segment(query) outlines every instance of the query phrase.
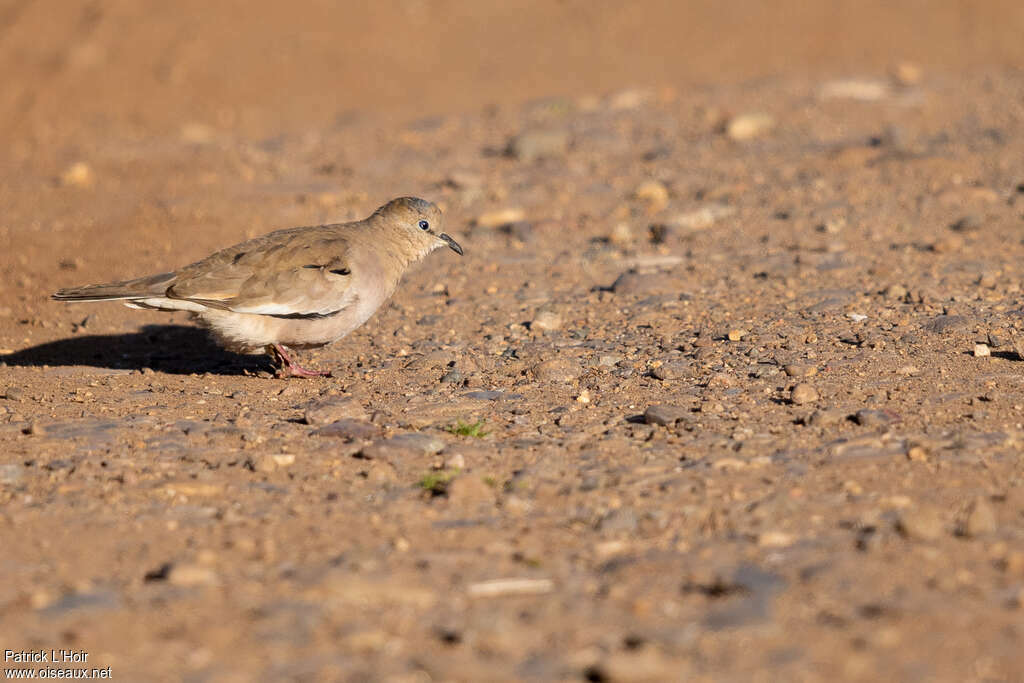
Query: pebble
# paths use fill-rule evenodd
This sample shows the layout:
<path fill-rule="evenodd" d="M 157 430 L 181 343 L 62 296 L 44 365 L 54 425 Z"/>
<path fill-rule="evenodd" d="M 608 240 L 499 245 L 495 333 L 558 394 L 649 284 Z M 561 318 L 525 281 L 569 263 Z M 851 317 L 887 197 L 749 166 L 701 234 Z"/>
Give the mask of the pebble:
<path fill-rule="evenodd" d="M 838 409 L 825 409 L 816 411 L 809 417 L 809 423 L 814 426 L 821 427 L 828 427 L 838 425 L 847 419 L 848 415 L 846 411 Z"/>
<path fill-rule="evenodd" d="M 475 223 L 477 226 L 485 228 L 494 228 L 523 221 L 526 217 L 525 211 L 521 208 L 515 207 L 511 207 L 483 213 L 476 217 Z"/>
<path fill-rule="evenodd" d="M 630 270 L 620 275 L 611 286 L 611 290 L 616 294 L 633 295 L 652 295 L 680 293 L 680 288 L 677 282 L 666 274 L 661 272 L 645 273 Z"/>
<path fill-rule="evenodd" d="M 5 389 L 4 398 L 13 401 L 22 401 L 25 397 L 25 392 L 21 387 L 10 386 Z"/>
<path fill-rule="evenodd" d="M 949 226 L 951 229 L 958 232 L 973 232 L 979 230 L 984 224 L 984 219 L 978 214 L 972 213 L 963 216 Z"/>
<path fill-rule="evenodd" d="M 801 378 L 806 378 L 815 376 L 819 370 L 815 365 L 795 363 L 793 364 L 787 364 L 784 368 L 785 374 L 790 377 Z"/>
<path fill-rule="evenodd" d="M 928 332 L 940 335 L 946 335 L 957 331 L 967 327 L 969 321 L 965 316 L 957 315 L 939 315 L 926 322 L 921 328 Z"/>
<path fill-rule="evenodd" d="M 646 180 L 636 187 L 633 193 L 634 198 L 644 201 L 656 206 L 663 207 L 667 204 L 669 197 L 669 193 L 667 187 L 659 181 L 655 180 Z"/>
<path fill-rule="evenodd" d="M 314 436 L 342 438 L 348 441 L 370 440 L 380 436 L 380 428 L 375 424 L 361 420 L 346 418 L 335 421 L 312 432 Z"/>
<path fill-rule="evenodd" d="M 795 541 L 795 537 L 791 534 L 779 531 L 769 531 L 761 533 L 758 537 L 758 546 L 765 548 L 779 548 L 791 546 Z"/>
<path fill-rule="evenodd" d="M 711 204 L 695 210 L 678 214 L 669 218 L 666 222 L 668 226 L 689 230 L 698 230 L 707 228 L 737 212 L 734 208 L 723 204 Z"/>
<path fill-rule="evenodd" d="M 849 99 L 861 101 L 875 101 L 883 99 L 889 96 L 890 92 L 889 84 L 882 80 L 859 79 L 842 79 L 826 82 L 819 90 L 819 98 L 824 99 Z"/>
<path fill-rule="evenodd" d="M 503 578 L 473 583 L 468 586 L 467 591 L 470 597 L 477 598 L 489 598 L 513 595 L 535 595 L 549 593 L 554 589 L 554 583 L 549 579 L 515 578 Z"/>
<path fill-rule="evenodd" d="M 465 457 L 463 453 L 457 451 L 445 457 L 444 466 L 446 469 L 459 470 L 465 469 L 466 465 Z"/>
<path fill-rule="evenodd" d="M 523 162 L 530 162 L 543 158 L 550 158 L 564 156 L 570 147 L 570 136 L 568 131 L 564 129 L 537 129 L 523 132 L 511 139 L 508 144 L 506 150 L 507 155 Z"/>
<path fill-rule="evenodd" d="M 902 300 L 906 298 L 908 294 L 907 288 L 901 285 L 894 284 L 886 288 L 883 293 L 888 299 Z"/>
<path fill-rule="evenodd" d="M 442 383 L 453 383 L 457 384 L 463 382 L 464 377 L 461 371 L 456 368 L 452 368 L 441 376 L 439 381 Z"/>
<path fill-rule="evenodd" d="M 581 371 L 580 365 L 577 360 L 566 358 L 557 358 L 542 362 L 536 365 L 531 370 L 531 374 L 537 381 L 560 382 L 566 383 L 575 380 L 579 375 Z"/>
<path fill-rule="evenodd" d="M 530 330 L 551 331 L 555 331 L 561 328 L 564 322 L 562 316 L 553 309 L 541 308 L 535 315 L 530 324 Z"/>
<path fill-rule="evenodd" d="M 366 412 L 356 399 L 340 397 L 324 399 L 315 401 L 307 405 L 304 412 L 304 420 L 307 425 L 315 426 L 330 424 L 345 418 L 358 420 L 366 418 Z"/>
<path fill-rule="evenodd" d="M 0 465 L 0 485 L 15 485 L 20 483 L 24 478 L 24 466 L 14 463 L 5 463 Z"/>
<path fill-rule="evenodd" d="M 690 363 L 685 361 L 670 361 L 662 363 L 651 369 L 651 375 L 655 378 L 664 381 L 677 380 L 685 378 L 689 376 L 692 368 Z"/>
<path fill-rule="evenodd" d="M 725 128 L 726 136 L 735 141 L 747 141 L 761 136 L 772 130 L 776 124 L 775 117 L 765 113 L 747 113 L 733 117 L 727 123 Z"/>
<path fill-rule="evenodd" d="M 867 427 L 883 427 L 897 421 L 898 417 L 892 413 L 883 410 L 869 409 L 861 409 L 854 414 L 854 421 L 859 425 Z"/>
<path fill-rule="evenodd" d="M 465 169 L 454 169 L 449 174 L 446 180 L 448 184 L 457 189 L 476 189 L 483 186 L 483 176 L 473 171 Z"/>
<path fill-rule="evenodd" d="M 181 587 L 195 587 L 216 585 L 219 581 L 217 573 L 211 568 L 200 565 L 187 563 L 183 564 L 173 565 L 168 572 L 166 578 L 167 582 L 173 585 Z"/>
<path fill-rule="evenodd" d="M 379 459 L 386 460 L 411 455 L 435 455 L 444 450 L 446 444 L 444 440 L 437 436 L 423 433 L 405 433 L 383 440 L 375 442 L 362 449 L 361 454 L 365 459 Z"/>
<path fill-rule="evenodd" d="M 499 401 L 500 400 L 517 400 L 525 397 L 521 394 L 494 390 L 481 390 L 468 392 L 462 396 L 466 398 L 477 400 Z"/>
<path fill-rule="evenodd" d="M 994 508 L 986 497 L 977 497 L 966 508 L 957 528 L 958 535 L 970 538 L 974 538 L 991 534 L 997 530 L 997 518 Z"/>
<path fill-rule="evenodd" d="M 609 243 L 619 246 L 625 246 L 634 244 L 636 238 L 630 225 L 624 222 L 618 222 L 613 228 L 608 237 Z"/>
<path fill-rule="evenodd" d="M 727 333 L 727 337 L 729 341 L 737 342 L 742 340 L 748 333 L 748 331 L 741 329 L 732 329 Z"/>
<path fill-rule="evenodd" d="M 644 414 L 645 422 L 650 425 L 669 426 L 674 426 L 678 421 L 686 419 L 691 411 L 687 407 L 659 404 L 648 406 Z"/>
<path fill-rule="evenodd" d="M 989 346 L 983 343 L 976 343 L 974 346 L 973 353 L 974 357 L 987 357 L 991 356 L 991 352 Z"/>
<path fill-rule="evenodd" d="M 791 392 L 790 399 L 793 404 L 800 405 L 816 402 L 820 397 L 818 392 L 812 385 L 805 383 L 799 383 L 792 388 Z"/>
<path fill-rule="evenodd" d="M 60 176 L 60 180 L 61 184 L 66 186 L 85 187 L 91 186 L 94 181 L 94 175 L 90 166 L 86 162 L 79 161 L 72 164 L 63 171 Z"/>
<path fill-rule="evenodd" d="M 944 522 L 938 513 L 930 508 L 915 508 L 901 513 L 897 521 L 897 530 L 907 538 L 915 540 L 936 540 L 944 534 Z"/>
<path fill-rule="evenodd" d="M 169 482 L 164 484 L 162 488 L 168 495 L 178 495 L 188 497 L 205 497 L 218 496 L 223 493 L 223 486 L 215 482 L 191 480 L 181 480 L 183 481 Z"/>
<path fill-rule="evenodd" d="M 923 69 L 917 64 L 910 62 L 901 62 L 893 69 L 892 76 L 897 83 L 902 86 L 907 87 L 919 84 L 923 77 Z"/>

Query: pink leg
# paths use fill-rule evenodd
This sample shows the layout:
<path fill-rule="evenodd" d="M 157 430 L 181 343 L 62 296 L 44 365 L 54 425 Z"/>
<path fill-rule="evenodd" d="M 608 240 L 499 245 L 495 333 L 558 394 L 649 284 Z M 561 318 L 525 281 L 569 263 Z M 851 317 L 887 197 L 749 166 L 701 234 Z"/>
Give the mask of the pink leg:
<path fill-rule="evenodd" d="M 268 347 L 268 351 L 274 356 L 280 366 L 276 375 L 281 378 L 292 377 L 301 377 L 305 378 L 320 377 L 331 377 L 330 371 L 317 371 L 309 370 L 296 363 L 291 359 L 286 351 L 285 347 L 279 344 L 273 344 Z"/>

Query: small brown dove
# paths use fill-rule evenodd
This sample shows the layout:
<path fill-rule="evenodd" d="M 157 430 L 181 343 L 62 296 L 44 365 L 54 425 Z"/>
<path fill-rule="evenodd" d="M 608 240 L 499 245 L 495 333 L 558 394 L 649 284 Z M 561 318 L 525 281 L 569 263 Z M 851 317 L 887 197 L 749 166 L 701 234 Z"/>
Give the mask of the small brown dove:
<path fill-rule="evenodd" d="M 246 352 L 263 349 L 277 358 L 280 376 L 330 376 L 329 372 L 308 371 L 289 357 L 289 348 L 315 348 L 337 341 L 364 323 L 394 292 L 408 266 L 443 245 L 462 255 L 462 247 L 442 230 L 444 217 L 437 206 L 420 198 L 404 197 L 392 200 L 361 221 L 281 230 L 229 247 L 177 271 L 124 281 L 62 289 L 52 296 L 56 300 L 78 302 L 123 300 L 128 307 L 191 312 L 230 350 Z"/>

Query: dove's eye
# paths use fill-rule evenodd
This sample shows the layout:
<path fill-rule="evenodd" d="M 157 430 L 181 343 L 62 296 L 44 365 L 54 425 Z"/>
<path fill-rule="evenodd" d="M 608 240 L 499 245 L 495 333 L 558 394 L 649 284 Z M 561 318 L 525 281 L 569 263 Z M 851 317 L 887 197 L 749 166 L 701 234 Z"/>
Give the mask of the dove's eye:
<path fill-rule="evenodd" d="M 429 229 L 430 225 L 428 221 L 424 220 L 420 220 L 418 224 L 418 226 L 420 229 L 425 231 Z"/>

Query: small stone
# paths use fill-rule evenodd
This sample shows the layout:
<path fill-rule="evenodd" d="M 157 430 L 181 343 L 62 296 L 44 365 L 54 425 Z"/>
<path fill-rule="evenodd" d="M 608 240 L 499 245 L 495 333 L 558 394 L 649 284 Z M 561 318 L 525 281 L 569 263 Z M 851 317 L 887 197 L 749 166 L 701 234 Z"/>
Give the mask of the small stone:
<path fill-rule="evenodd" d="M 776 124 L 774 117 L 765 113 L 748 113 L 734 117 L 727 122 L 725 129 L 727 136 L 734 141 L 747 141 L 759 137 L 772 130 Z"/>
<path fill-rule="evenodd" d="M 568 383 L 574 380 L 580 375 L 580 365 L 576 360 L 567 358 L 557 358 L 539 363 L 532 368 L 531 373 L 536 380 L 540 381 Z"/>
<path fill-rule="evenodd" d="M 366 419 L 366 413 L 362 406 L 355 399 L 340 397 L 334 397 L 323 400 L 314 401 L 307 405 L 304 412 L 304 420 L 307 425 L 317 426 L 330 424 L 345 418 L 359 420 Z"/>
<path fill-rule="evenodd" d="M 664 273 L 657 272 L 651 273 L 642 273 L 631 270 L 620 275 L 611 286 L 611 290 L 616 294 L 633 295 L 645 295 L 676 294 L 681 293 L 678 283 Z"/>
<path fill-rule="evenodd" d="M 793 364 L 788 364 L 784 367 L 784 371 L 787 376 L 797 378 L 806 378 L 815 376 L 819 370 L 815 365 L 795 363 Z"/>
<path fill-rule="evenodd" d="M 452 383 L 456 384 L 464 382 L 464 377 L 461 371 L 456 368 L 452 368 L 443 374 L 440 379 L 440 383 Z"/>
<path fill-rule="evenodd" d="M 60 176 L 60 181 L 63 186 L 87 187 L 93 184 L 94 180 L 93 172 L 90 166 L 84 162 L 80 161 L 74 163 L 62 172 Z"/>
<path fill-rule="evenodd" d="M 623 246 L 632 245 L 636 239 L 632 229 L 628 223 L 620 222 L 614 226 L 608 238 L 609 243 L 619 246 Z"/>
<path fill-rule="evenodd" d="M 837 425 L 846 420 L 848 415 L 846 411 L 838 409 L 827 409 L 823 410 L 818 410 L 813 413 L 808 420 L 811 425 L 818 427 L 829 427 Z"/>
<path fill-rule="evenodd" d="M 933 318 L 924 324 L 922 329 L 928 332 L 941 335 L 946 335 L 960 330 L 966 327 L 969 323 L 968 319 L 964 316 L 958 315 L 941 315 Z"/>
<path fill-rule="evenodd" d="M 927 462 L 928 458 L 928 453 L 926 449 L 919 445 L 911 445 L 907 451 L 907 459 L 914 462 Z"/>
<path fill-rule="evenodd" d="M 758 537 L 758 546 L 765 548 L 779 548 L 791 546 L 795 541 L 794 535 L 788 533 L 779 531 L 770 531 L 761 533 Z"/>
<path fill-rule="evenodd" d="M 349 418 L 345 418 L 335 421 L 313 432 L 314 436 L 342 438 L 348 441 L 371 440 L 380 436 L 381 429 L 372 423 Z"/>
<path fill-rule="evenodd" d="M 25 391 L 19 387 L 10 386 L 5 389 L 4 398 L 13 401 L 22 401 L 25 397 Z"/>
<path fill-rule="evenodd" d="M 534 329 L 546 332 L 560 329 L 563 324 L 563 317 L 553 309 L 541 308 L 535 315 L 530 324 L 530 330 Z"/>
<path fill-rule="evenodd" d="M 887 411 L 871 409 L 863 409 L 858 411 L 854 415 L 854 421 L 859 425 L 867 427 L 885 427 L 892 423 L 897 421 L 897 416 Z"/>
<path fill-rule="evenodd" d="M 162 488 L 168 495 L 190 497 L 207 497 L 218 496 L 223 493 L 223 486 L 214 482 L 194 480 L 181 480 L 183 481 L 169 482 L 164 484 Z"/>
<path fill-rule="evenodd" d="M 987 357 L 991 356 L 991 352 L 989 346 L 983 343 L 976 343 L 974 346 L 973 353 L 974 357 Z"/>
<path fill-rule="evenodd" d="M 446 445 L 443 439 L 434 435 L 422 433 L 405 433 L 383 440 L 375 442 L 362 449 L 361 456 L 367 459 L 378 459 L 385 460 L 410 456 L 435 455 L 443 451 Z"/>
<path fill-rule="evenodd" d="M 957 527 L 957 534 L 964 537 L 973 538 L 994 533 L 997 529 L 997 519 L 995 511 L 988 499 L 984 497 L 977 497 L 966 507 Z"/>
<path fill-rule="evenodd" d="M 483 183 L 483 177 L 478 173 L 464 169 L 455 169 L 450 172 L 446 180 L 447 184 L 457 189 L 476 189 L 482 187 Z"/>
<path fill-rule="evenodd" d="M 686 419 L 690 412 L 688 408 L 670 405 L 659 404 L 649 406 L 644 413 L 645 422 L 650 425 L 669 426 L 674 426 L 678 421 Z"/>
<path fill-rule="evenodd" d="M 269 473 L 277 470 L 278 464 L 272 455 L 268 454 L 265 454 L 258 456 L 252 466 L 255 471 L 263 473 Z"/>
<path fill-rule="evenodd" d="M 578 402 L 582 404 L 589 404 L 592 399 L 589 391 L 585 389 L 574 399 Z"/>
<path fill-rule="evenodd" d="M 936 540 L 944 534 L 944 522 L 937 512 L 930 508 L 915 508 L 910 510 L 903 511 L 900 515 L 897 522 L 897 530 L 907 538 L 915 540 Z"/>
<path fill-rule="evenodd" d="M 901 86 L 907 87 L 919 84 L 923 77 L 923 69 L 918 65 L 911 62 L 901 62 L 893 69 L 892 74 L 893 79 Z"/>
<path fill-rule="evenodd" d="M 698 209 L 673 216 L 665 221 L 668 226 L 690 231 L 704 229 L 710 227 L 721 220 L 734 214 L 736 210 L 732 207 L 722 204 L 711 204 Z"/>
<path fill-rule="evenodd" d="M 849 99 L 861 101 L 876 101 L 888 97 L 890 93 L 889 85 L 885 82 L 880 80 L 856 79 L 841 79 L 825 83 L 819 90 L 819 98 L 824 99 Z"/>
<path fill-rule="evenodd" d="M 526 215 L 524 209 L 511 207 L 483 213 L 476 218 L 475 223 L 477 226 L 485 228 L 495 228 L 525 220 Z"/>
<path fill-rule="evenodd" d="M 935 241 L 930 245 L 932 250 L 936 253 L 944 254 L 945 253 L 955 253 L 961 251 L 964 245 L 964 239 L 958 235 L 949 235 Z"/>
<path fill-rule="evenodd" d="M 460 452 L 455 452 L 447 456 L 444 461 L 444 468 L 452 470 L 463 470 L 466 466 L 465 456 Z"/>
<path fill-rule="evenodd" d="M 570 136 L 568 131 L 563 129 L 547 129 L 545 130 L 532 130 L 521 133 L 510 140 L 506 149 L 507 155 L 523 162 L 531 162 L 538 159 L 564 156 L 570 147 Z"/>
<path fill-rule="evenodd" d="M 691 374 L 692 367 L 690 363 L 685 361 L 671 361 L 662 363 L 651 369 L 651 375 L 657 379 L 664 381 L 669 381 L 682 379 L 687 377 Z"/>
<path fill-rule="evenodd" d="M 181 587 L 192 587 L 211 586 L 219 583 L 217 573 L 211 568 L 195 564 L 180 564 L 178 565 L 173 565 L 167 573 L 166 578 L 167 582 L 173 585 Z"/>
<path fill-rule="evenodd" d="M 188 144 L 205 145 L 213 142 L 216 136 L 216 130 L 212 127 L 206 124 L 199 122 L 190 122 L 183 125 L 180 134 L 181 141 Z"/>
<path fill-rule="evenodd" d="M 727 337 L 730 341 L 737 342 L 743 340 L 741 339 L 749 333 L 745 330 L 741 329 L 733 329 L 728 332 Z"/>
<path fill-rule="evenodd" d="M 24 466 L 14 463 L 5 463 L 0 465 L 0 485 L 10 486 L 19 484 L 24 478 Z"/>
<path fill-rule="evenodd" d="M 951 229 L 958 232 L 973 232 L 979 230 L 984 224 L 984 219 L 978 214 L 972 213 L 962 217 L 949 226 Z"/>
<path fill-rule="evenodd" d="M 633 192 L 633 197 L 658 207 L 663 207 L 667 204 L 669 197 L 669 193 L 667 187 L 662 183 L 656 180 L 646 180 L 639 185 Z"/>
<path fill-rule="evenodd" d="M 887 298 L 897 300 L 902 300 L 907 297 L 908 291 L 905 286 L 893 284 L 886 288 L 883 293 Z"/>
<path fill-rule="evenodd" d="M 34 419 L 22 432 L 28 435 L 39 436 L 45 436 L 47 433 L 47 429 L 46 425 Z"/>
<path fill-rule="evenodd" d="M 815 402 L 820 398 L 818 392 L 812 385 L 804 383 L 799 383 L 792 388 L 790 398 L 792 403 L 798 405 L 802 405 Z"/>

